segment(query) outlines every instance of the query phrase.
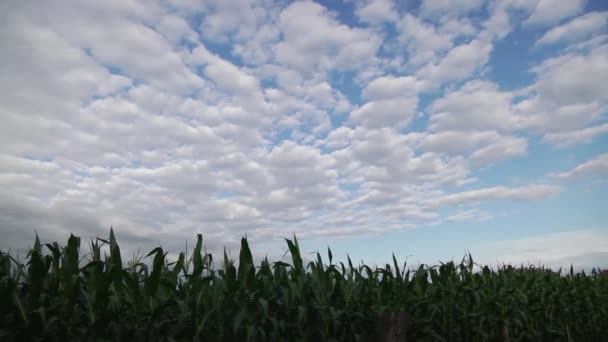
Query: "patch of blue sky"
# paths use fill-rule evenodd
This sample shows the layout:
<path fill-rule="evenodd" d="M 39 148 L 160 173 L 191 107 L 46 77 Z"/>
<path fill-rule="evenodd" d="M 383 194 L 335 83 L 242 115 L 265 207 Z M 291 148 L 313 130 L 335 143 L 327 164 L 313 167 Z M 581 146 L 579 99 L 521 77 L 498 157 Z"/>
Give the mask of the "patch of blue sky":
<path fill-rule="evenodd" d="M 332 82 L 332 86 L 339 90 L 347 97 L 348 97 L 351 103 L 360 105 L 362 102 L 360 95 L 362 89 L 360 85 L 355 81 L 356 73 L 348 71 L 339 71 L 335 70 L 330 72 L 328 76 Z"/>
<path fill-rule="evenodd" d="M 34 154 L 30 153 L 27 153 L 23 155 L 22 158 L 34 161 L 49 162 L 53 162 L 54 160 L 55 159 L 51 156 L 43 154 L 39 155 Z"/>
<path fill-rule="evenodd" d="M 474 183 L 469 185 L 471 188 L 492 186 L 496 184 L 502 184 L 512 186 L 523 186 L 531 183 L 552 181 L 546 177 L 549 173 L 568 171 L 581 163 L 593 158 L 599 154 L 604 153 L 608 150 L 608 136 L 604 135 L 595 139 L 593 143 L 587 144 L 582 144 L 560 149 L 542 142 L 540 137 L 534 136 L 528 138 L 528 148 L 527 155 L 513 157 L 476 170 L 472 175 L 479 179 Z"/>
<path fill-rule="evenodd" d="M 336 17 L 339 22 L 346 24 L 352 27 L 357 24 L 357 19 L 354 14 L 354 2 L 350 1 L 344 1 L 322 0 L 315 0 L 315 1 L 331 11 Z"/>
<path fill-rule="evenodd" d="M 438 97 L 437 92 L 435 92 L 430 94 L 426 93 L 418 96 L 418 102 L 417 113 L 412 119 L 411 123 L 407 127 L 402 130 L 403 133 L 412 132 L 423 132 L 427 130 L 427 126 L 429 118 L 428 111 L 430 106 Z"/>
<path fill-rule="evenodd" d="M 608 2 L 603 0 L 588 0 L 586 4 L 586 10 L 587 12 L 594 11 L 603 11 L 608 10 Z"/>
<path fill-rule="evenodd" d="M 564 188 L 554 197 L 541 201 L 497 200 L 472 206 L 463 206 L 440 211 L 445 216 L 468 210 L 473 208 L 491 213 L 492 219 L 478 221 L 474 220 L 452 221 L 443 222 L 438 225 L 423 225 L 415 229 L 407 229 L 403 231 L 386 233 L 379 236 L 356 237 L 332 240 L 332 247 L 339 251 L 349 251 L 355 259 L 364 258 L 375 262 L 388 259 L 393 251 L 400 257 L 411 255 L 426 262 L 461 257 L 467 248 L 484 244 L 490 241 L 499 241 L 515 239 L 523 239 L 543 234 L 580 229 L 601 229 L 597 222 L 607 222 L 608 216 L 603 204 L 608 202 L 608 182 L 596 182 L 582 181 Z M 322 241 L 306 241 L 313 248 L 318 248 Z"/>
<path fill-rule="evenodd" d="M 236 194 L 237 196 L 237 193 L 233 191 L 223 190 L 225 191 L 219 191 L 214 193 L 214 197 L 218 199 L 227 199 L 235 197 Z"/>
<path fill-rule="evenodd" d="M 272 145 L 275 146 L 279 145 L 283 142 L 287 140 L 291 140 L 294 129 L 290 128 L 284 128 L 286 129 L 277 130 L 270 132 L 270 135 L 266 137 L 265 138 L 269 139 Z"/>
<path fill-rule="evenodd" d="M 360 188 L 360 184 L 356 183 L 338 180 L 338 187 L 345 193 L 347 200 L 352 200 L 357 198 L 358 197 L 356 193 Z"/>
<path fill-rule="evenodd" d="M 539 62 L 552 55 L 555 51 L 553 50 L 535 49 L 534 44 L 537 38 L 526 31 L 520 29 L 502 39 L 497 41 L 494 45 L 487 73 L 488 78 L 497 82 L 500 90 L 505 91 L 516 90 L 527 86 L 534 81 L 535 75 L 531 72 L 531 68 Z"/>

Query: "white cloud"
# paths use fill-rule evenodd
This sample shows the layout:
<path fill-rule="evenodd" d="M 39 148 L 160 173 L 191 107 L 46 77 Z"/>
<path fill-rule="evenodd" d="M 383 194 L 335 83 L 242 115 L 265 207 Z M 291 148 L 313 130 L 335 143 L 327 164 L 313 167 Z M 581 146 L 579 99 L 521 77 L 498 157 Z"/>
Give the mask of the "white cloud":
<path fill-rule="evenodd" d="M 414 77 L 410 76 L 394 77 L 396 76 L 384 76 L 375 79 L 368 83 L 362 92 L 363 99 L 372 100 L 378 100 L 402 97 L 407 97 L 416 95 L 419 89 L 419 82 Z"/>
<path fill-rule="evenodd" d="M 366 0 L 368 1 L 358 2 L 355 11 L 355 15 L 363 22 L 371 24 L 380 24 L 386 22 L 393 22 L 398 20 L 398 14 L 392 0 Z"/>
<path fill-rule="evenodd" d="M 236 101 L 246 106 L 248 109 L 261 110 L 265 108 L 264 98 L 258 80 L 233 64 L 217 56 L 210 52 L 202 45 L 193 50 L 191 58 L 191 62 L 195 64 L 204 66 L 204 73 L 206 77 L 213 81 L 219 89 L 237 96 Z"/>
<path fill-rule="evenodd" d="M 6 28 L 1 34 L 8 47 L 3 54 L 3 62 L 0 68 L 1 73 L 0 82 L 2 100 L 4 109 L 19 109 L 23 114 L 34 115 L 43 111 L 55 117 L 65 111 L 74 110 L 80 96 L 94 94 L 98 91 L 109 94 L 131 84 L 125 77 L 113 76 L 82 51 L 64 40 L 59 34 L 45 28 L 33 26 L 24 26 L 15 18 L 6 18 L 5 24 Z M 35 97 L 37 101 L 29 100 L 30 96 Z"/>
<path fill-rule="evenodd" d="M 449 130 L 508 130 L 513 127 L 515 123 L 515 119 L 512 113 L 511 104 L 513 96 L 510 92 L 501 92 L 496 85 L 490 82 L 474 80 L 464 84 L 460 89 L 449 92 L 432 103 L 429 108 L 430 116 L 429 128 L 434 131 Z"/>
<path fill-rule="evenodd" d="M 423 150 L 451 154 L 461 154 L 471 150 L 476 147 L 497 141 L 501 136 L 500 134 L 494 131 L 441 131 L 435 133 L 425 134 L 419 141 L 418 147 Z"/>
<path fill-rule="evenodd" d="M 406 13 L 398 25 L 400 31 L 399 40 L 407 45 L 408 63 L 417 66 L 430 60 L 435 60 L 438 54 L 451 49 L 453 45 L 452 39 L 453 35 L 440 32 L 434 24 L 425 22 L 419 18 L 412 15 L 413 14 Z"/>
<path fill-rule="evenodd" d="M 387 165 L 392 165 L 392 157 L 400 158 L 405 161 L 412 156 L 412 151 L 405 143 L 404 139 L 399 135 L 395 133 L 389 128 L 385 128 L 377 130 L 371 130 L 365 131 L 363 136 L 353 142 L 351 151 L 354 158 L 366 164 Z"/>
<path fill-rule="evenodd" d="M 554 185 L 531 185 L 526 187 L 510 188 L 502 186 L 465 191 L 451 194 L 425 201 L 423 205 L 433 208 L 442 208 L 448 206 L 454 206 L 484 201 L 504 199 L 515 200 L 538 200 L 552 196 L 559 192 L 560 188 Z"/>
<path fill-rule="evenodd" d="M 199 38 L 199 34 L 189 26 L 188 22 L 184 18 L 174 15 L 168 14 L 162 16 L 159 23 L 157 27 L 158 31 L 171 43 L 174 45 L 179 44 L 182 40 L 186 41 L 190 43 L 196 43 Z"/>
<path fill-rule="evenodd" d="M 570 43 L 590 37 L 597 33 L 605 32 L 608 27 L 608 12 L 591 12 L 580 16 L 562 25 L 553 28 L 544 34 L 541 38 L 536 41 L 536 45 L 545 45 L 559 43 Z"/>
<path fill-rule="evenodd" d="M 582 53 L 578 52 L 573 52 L 547 59 L 533 69 L 537 76 L 536 82 L 527 88 L 528 97 L 514 105 L 514 112 L 522 119 L 519 123 L 520 127 L 530 129 L 544 131 L 548 130 L 559 131 L 574 130 L 586 126 L 596 119 L 606 110 L 608 103 L 608 91 L 602 87 L 598 87 L 608 75 L 608 46 L 603 45 Z"/>
<path fill-rule="evenodd" d="M 280 33 L 279 29 L 274 22 L 270 22 L 263 25 L 255 30 L 255 35 L 248 39 L 235 44 L 232 50 L 234 54 L 240 57 L 244 64 L 257 66 L 260 65 L 264 65 L 272 61 L 274 57 L 275 44 L 279 41 Z"/>
<path fill-rule="evenodd" d="M 411 97 L 409 98 L 404 98 L 388 99 L 368 102 L 359 108 L 356 109 L 351 113 L 350 118 L 353 123 L 362 125 L 367 128 L 374 129 L 385 127 L 405 127 L 416 114 L 417 102 L 417 97 Z"/>
<path fill-rule="evenodd" d="M 271 9 L 272 1 L 211 0 L 204 3 L 200 32 L 206 40 L 224 43 L 228 43 L 232 39 L 239 41 L 245 40 L 254 35 L 258 27 L 273 17 Z"/>
<path fill-rule="evenodd" d="M 565 147 L 581 143 L 589 143 L 597 136 L 605 134 L 608 134 L 608 124 L 603 124 L 572 131 L 552 133 L 548 133 L 543 136 L 543 141 L 550 144 L 554 145 L 558 147 Z"/>
<path fill-rule="evenodd" d="M 537 0 L 534 8 L 531 14 L 524 23 L 530 25 L 551 25 L 557 23 L 566 18 L 571 17 L 583 11 L 585 3 L 585 0 L 574 0 L 565 2 L 558 0 Z M 534 1 L 530 1 L 530 3 L 534 3 Z"/>
<path fill-rule="evenodd" d="M 293 2 L 280 13 L 278 25 L 284 40 L 276 45 L 276 59 L 281 64 L 295 69 L 303 73 L 309 73 L 319 70 L 335 69 L 342 70 L 353 70 L 368 64 L 372 64 L 375 58 L 376 52 L 381 42 L 373 31 L 355 27 L 352 28 L 337 21 L 332 13 L 320 4 L 310 1 Z"/>
<path fill-rule="evenodd" d="M 572 169 L 568 171 L 559 173 L 550 173 L 549 177 L 566 180 L 580 178 L 584 177 L 601 176 L 605 176 L 608 172 L 608 154 L 601 154 L 593 159 L 584 162 Z"/>
<path fill-rule="evenodd" d="M 457 46 L 451 49 L 441 60 L 436 63 L 430 62 L 417 71 L 417 77 L 422 80 L 427 88 L 434 88 L 439 87 L 446 82 L 463 80 L 471 77 L 484 65 L 488 62 L 492 48 L 492 44 L 483 40 L 474 39 L 469 42 Z"/>
<path fill-rule="evenodd" d="M 516 104 L 513 108 L 519 119 L 518 125 L 521 128 L 539 132 L 548 131 L 563 131 L 574 130 L 587 125 L 599 117 L 603 110 L 601 106 L 598 102 L 565 104 L 558 105 L 554 102 L 549 102 L 553 95 L 546 93 L 522 101 Z M 578 101 L 578 99 L 573 99 L 573 101 Z"/>
<path fill-rule="evenodd" d="M 350 123 L 361 125 L 366 128 L 375 129 L 385 127 L 406 127 L 411 120 L 417 113 L 418 100 L 417 95 L 418 87 L 418 81 L 414 78 L 410 76 L 399 77 L 389 76 L 384 76 L 375 79 L 368 83 L 362 92 L 362 97 L 370 101 L 352 111 L 350 115 Z"/>
<path fill-rule="evenodd" d="M 493 215 L 489 212 L 484 210 L 478 209 L 470 209 L 446 216 L 442 221 L 449 222 L 455 222 L 472 220 L 479 221 L 487 221 L 492 219 Z"/>
<path fill-rule="evenodd" d="M 392 202 L 388 199 L 413 198 L 409 192 L 412 187 L 423 187 L 427 190 L 446 185 L 461 185 L 471 181 L 468 177 L 469 172 L 466 161 L 460 156 L 450 157 L 435 153 L 426 153 L 416 156 L 414 152 L 413 143 L 410 137 L 401 135 L 388 128 L 374 130 L 356 129 L 349 138 L 351 142 L 345 148 L 332 152 L 344 181 L 351 184 L 357 184 L 360 188 L 360 199 L 354 199 L 354 203 L 369 201 L 370 197 L 383 199 L 375 203 L 388 205 Z M 401 193 L 408 190 L 407 194 Z"/>
<path fill-rule="evenodd" d="M 472 11 L 479 10 L 483 7 L 485 0 L 458 0 L 454 1 L 446 0 L 429 0 L 421 2 L 420 11 L 423 16 L 430 17 L 444 14 L 453 15 L 462 15 Z"/>
<path fill-rule="evenodd" d="M 471 154 L 471 162 L 476 166 L 490 164 L 514 156 L 521 156 L 527 154 L 527 140 L 523 138 L 510 136 L 503 136 L 499 140 L 478 149 Z"/>
<path fill-rule="evenodd" d="M 488 6 L 489 18 L 482 23 L 483 30 L 480 34 L 480 39 L 488 40 L 501 39 L 508 35 L 513 30 L 512 17 L 512 13 L 514 9 L 518 9 L 519 4 L 514 4 L 513 1 L 509 2 L 503 1 L 497 1 L 495 2 L 491 2 Z"/>
<path fill-rule="evenodd" d="M 494 163 L 507 158 L 515 156 L 525 155 L 527 151 L 527 143 L 526 139 L 515 136 L 503 135 L 495 131 L 441 131 L 424 135 L 420 140 L 417 146 L 422 150 L 457 155 L 470 154 L 469 156 L 472 166 L 477 167 Z"/>
<path fill-rule="evenodd" d="M 608 107 L 608 95 L 602 87 L 596 87 L 608 74 L 608 60 L 605 46 L 597 46 L 586 52 L 572 52 L 548 59 L 532 69 L 537 76 L 535 82 L 528 87 L 518 91 L 511 92 L 499 90 L 497 86 L 491 82 L 476 80 L 468 82 L 456 90 L 450 90 L 442 97 L 435 100 L 428 108 L 429 114 L 429 128 L 434 132 L 451 131 L 499 130 L 503 132 L 517 130 L 529 130 L 546 133 L 546 141 L 556 141 L 560 139 L 569 139 L 565 132 L 579 130 L 597 120 Z M 601 130 L 591 129 L 573 135 L 593 135 L 600 134 Z"/>
<path fill-rule="evenodd" d="M 106 5 L 92 2 L 80 2 L 75 5 L 68 2 L 59 2 L 54 4 L 53 13 L 49 13 L 47 6 L 35 7 L 22 3 L 10 10 L 10 28 L 19 30 L 19 25 L 26 25 L 21 31 L 28 31 L 36 28 L 48 31 L 47 35 L 55 34 L 77 51 L 84 52 L 101 65 L 118 69 L 120 73 L 132 78 L 166 88 L 171 87 L 178 91 L 191 91 L 202 86 L 202 80 L 184 64 L 177 49 L 159 32 L 154 29 L 162 20 L 165 12 L 158 4 L 133 1 L 126 1 L 122 3 L 114 2 Z M 53 50 L 44 52 L 50 56 Z M 26 24 L 33 21 L 32 25 Z M 67 57 L 68 53 L 61 56 Z"/>
<path fill-rule="evenodd" d="M 345 147 L 350 144 L 355 133 L 355 130 L 351 129 L 352 128 L 342 126 L 335 129 L 330 132 L 326 138 L 322 141 L 322 145 L 330 149 L 340 149 Z"/>
<path fill-rule="evenodd" d="M 592 50 L 586 54 L 580 54 L 572 53 L 548 59 L 532 70 L 538 74 L 538 81 L 531 87 L 543 95 L 549 97 L 560 104 L 585 103 L 589 103 L 594 101 L 608 101 L 608 90 L 593 86 L 599 81 L 608 75 L 608 46 L 602 46 Z"/>

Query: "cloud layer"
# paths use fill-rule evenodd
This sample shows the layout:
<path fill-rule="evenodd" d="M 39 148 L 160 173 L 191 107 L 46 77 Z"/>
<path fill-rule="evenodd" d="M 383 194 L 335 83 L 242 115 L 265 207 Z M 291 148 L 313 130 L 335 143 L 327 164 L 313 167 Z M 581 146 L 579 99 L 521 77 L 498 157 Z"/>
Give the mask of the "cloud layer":
<path fill-rule="evenodd" d="M 485 181 L 480 172 L 529 155 L 531 142 L 547 144 L 552 149 L 592 143 L 607 132 L 608 87 L 600 86 L 608 76 L 606 12 L 583 13 L 584 1 L 556 5 L 554 1 L 427 1 L 419 8 L 398 5 L 389 0 L 353 1 L 332 9 L 311 1 L 207 1 L 204 6 L 192 1 L 131 1 L 34 3 L 27 0 L 0 4 L 0 103 L 0 212 L 1 248 L 19 247 L 30 242 L 34 228 L 48 239 L 62 238 L 69 230 L 82 235 L 104 234 L 113 225 L 128 243 L 159 242 L 176 249 L 197 232 L 228 246 L 245 233 L 255 242 L 295 233 L 302 238 L 378 234 L 443 222 L 492 220 L 493 213 L 478 206 L 502 201 L 531 202 L 559 196 L 565 178 L 606 176 L 605 154 L 567 171 L 547 170 L 550 176 L 514 184 L 506 180 Z M 489 76 L 495 45 L 516 30 L 542 30 L 535 47 L 561 46 L 529 67 L 530 83 L 512 88 Z"/>

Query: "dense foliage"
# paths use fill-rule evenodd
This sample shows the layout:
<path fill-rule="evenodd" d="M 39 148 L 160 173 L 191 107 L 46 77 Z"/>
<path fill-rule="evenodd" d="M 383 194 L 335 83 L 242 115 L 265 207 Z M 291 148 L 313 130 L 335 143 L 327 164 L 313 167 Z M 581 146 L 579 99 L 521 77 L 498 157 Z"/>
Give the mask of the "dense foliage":
<path fill-rule="evenodd" d="M 342 341 L 373 340 L 377 316 L 383 312 L 406 312 L 408 319 L 406 331 L 408 340 L 467 341 L 525 340 L 544 341 L 605 341 L 608 331 L 608 278 L 597 272 L 560 274 L 543 268 L 505 266 L 495 270 L 485 267 L 476 268 L 470 255 L 459 264 L 451 262 L 431 267 L 422 265 L 414 269 L 398 265 L 395 259 L 384 267 L 353 266 L 352 262 L 333 264 L 331 250 L 327 251 L 330 264 L 324 264 L 320 255 L 313 261 L 304 265 L 296 239 L 286 240 L 292 263 L 263 261 L 256 267 L 246 239 L 242 239 L 238 264 L 224 255 L 221 267 L 213 267 L 213 258 L 203 250 L 202 237 L 198 236 L 192 255 L 180 254 L 177 262 L 169 263 L 162 248 L 156 248 L 149 253 L 146 260 L 132 260 L 124 264 L 116 239 L 111 231 L 109 240 L 97 239 L 90 242 L 90 255 L 79 255 L 80 239 L 71 235 L 66 246 L 61 248 L 57 243 L 41 245 L 38 239 L 22 264 L 8 253 L 0 253 L 0 340 L 113 340 L 119 341 L 160 340 L 249 341 Z"/>

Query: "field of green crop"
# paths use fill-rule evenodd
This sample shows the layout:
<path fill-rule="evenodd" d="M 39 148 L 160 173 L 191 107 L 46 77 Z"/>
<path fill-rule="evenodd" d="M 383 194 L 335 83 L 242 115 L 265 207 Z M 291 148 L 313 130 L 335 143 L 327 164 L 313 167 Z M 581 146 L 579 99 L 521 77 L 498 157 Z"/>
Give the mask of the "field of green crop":
<path fill-rule="evenodd" d="M 41 244 L 37 237 L 34 246 L 22 262 L 6 252 L 0 253 L 0 341 L 67 341 L 71 340 L 154 341 L 192 340 L 215 341 L 378 341 L 377 331 L 389 328 L 378 324 L 383 313 L 401 313 L 407 341 L 608 341 L 608 278 L 595 271 L 589 274 L 569 272 L 562 274 L 541 268 L 504 266 L 494 270 L 484 266 L 476 267 L 469 255 L 461 262 L 411 268 L 393 261 L 385 266 L 372 268 L 365 265 L 334 263 L 330 249 L 325 261 L 319 254 L 313 262 L 304 265 L 296 238 L 286 241 L 292 259 L 291 263 L 263 261 L 255 266 L 246 238 L 242 239 L 238 263 L 230 260 L 225 253 L 221 261 L 204 252 L 202 237 L 197 235 L 196 247 L 189 256 L 181 253 L 177 262 L 169 263 L 162 248 L 153 249 L 145 259 L 125 261 L 112 231 L 108 240 L 96 239 L 88 243 L 90 251 L 80 252 L 80 238 L 71 235 L 64 248 L 57 243 Z"/>

